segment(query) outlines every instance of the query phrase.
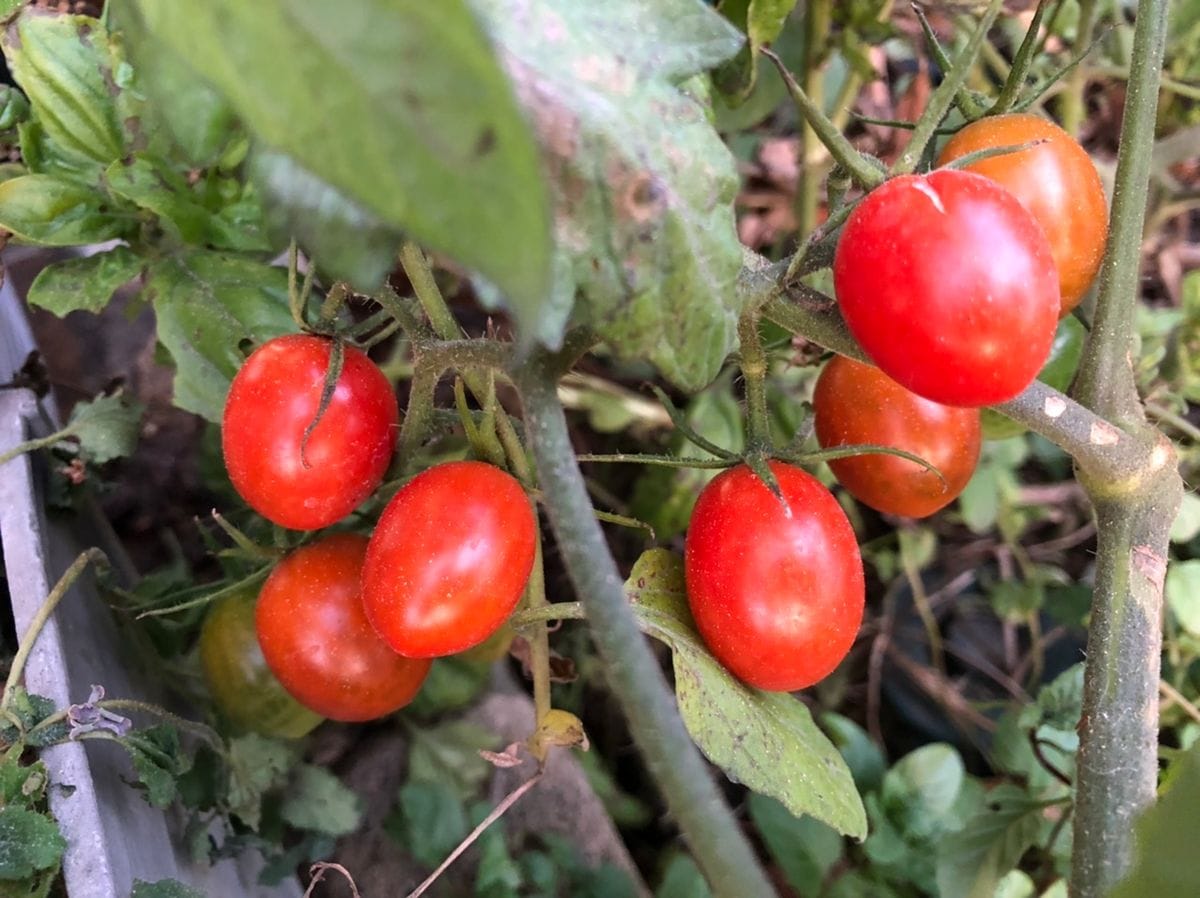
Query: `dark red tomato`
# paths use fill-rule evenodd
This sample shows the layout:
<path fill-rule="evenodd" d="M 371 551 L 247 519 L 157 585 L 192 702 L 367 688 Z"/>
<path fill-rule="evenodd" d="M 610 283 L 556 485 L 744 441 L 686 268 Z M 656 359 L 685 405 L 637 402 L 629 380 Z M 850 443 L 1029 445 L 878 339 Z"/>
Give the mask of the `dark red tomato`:
<path fill-rule="evenodd" d="M 1059 312 L 1058 278 L 1046 236 L 1033 217 L 1004 188 L 977 174 L 942 169 L 926 176 L 902 176 L 890 180 L 864 198 L 847 220 L 834 257 L 834 280 L 838 301 L 848 326 L 871 360 L 894 380 L 921 396 L 947 405 L 982 406 L 1010 400 L 1032 382 L 1048 355 Z"/>
<path fill-rule="evenodd" d="M 370 542 L 363 574 L 363 596 L 367 616 L 382 638 L 398 653 L 415 658 L 441 657 L 463 651 L 487 640 L 510 616 L 525 589 L 534 561 L 537 522 L 529 501 L 520 484 L 510 474 L 481 462 L 465 461 L 440 464 L 418 475 L 402 487 L 385 509 Z"/>
<path fill-rule="evenodd" d="M 700 492 L 686 535 L 685 566 L 688 601 L 701 635 L 716 658 L 732 673 L 751 686 L 771 691 L 793 691 L 812 685 L 832 672 L 851 649 L 861 622 L 865 598 L 862 561 L 853 530 L 837 501 L 815 478 L 793 465 L 770 463 L 786 502 L 781 502 L 747 466 L 738 466 L 720 474 Z"/>
<path fill-rule="evenodd" d="M 860 444 L 876 444 L 900 449 L 921 457 L 938 468 L 945 480 L 915 463 L 895 456 L 867 454 L 829 461 L 829 465 L 841 484 L 858 500 L 884 513 L 910 517 L 925 517 L 945 506 L 961 493 L 976 467 L 981 445 L 981 418 L 979 409 L 947 406 L 916 396 L 875 367 L 837 355 L 826 364 L 817 381 L 813 399 L 817 440 L 823 448 Z"/>
<path fill-rule="evenodd" d="M 358 534 L 336 534 L 296 550 L 275 567 L 260 593 L 256 614 L 258 639 L 268 666 L 287 690 L 302 704 L 325 717 L 342 721 L 364 721 L 384 716 L 408 704 L 415 697 L 429 671 L 430 661 L 405 658 L 392 651 L 377 635 L 364 614 L 360 584 L 368 540 Z"/>
<path fill-rule="evenodd" d="M 391 386 L 381 371 L 359 349 L 345 348 L 343 369 L 327 409 L 301 452 L 305 432 L 316 416 L 331 356 L 331 340 L 299 333 L 270 340 L 251 355 L 233 380 L 224 411 L 222 437 L 225 464 L 234 486 L 249 505 L 266 518 L 282 526 L 299 530 L 313 530 L 332 524 L 351 512 L 378 487 L 392 457 L 398 421 L 398 406 Z"/>
<path fill-rule="evenodd" d="M 945 145 L 937 161 L 940 166 L 977 151 L 1043 140 L 1047 142 L 1032 149 L 991 157 L 969 165 L 966 170 L 988 177 L 1009 190 L 1035 217 L 1048 238 L 1058 272 L 1063 316 L 1079 304 L 1098 272 L 1107 239 L 1108 203 L 1098 172 L 1085 150 L 1067 133 L 1051 121 L 1029 114 L 1011 114 L 980 119 L 964 127 Z"/>
<path fill-rule="evenodd" d="M 199 654 L 206 682 L 215 705 L 229 721 L 237 727 L 273 737 L 298 738 L 309 732 L 324 719 L 297 702 L 284 688 L 268 667 L 257 638 L 255 626 L 256 590 L 248 589 L 220 599 L 207 613 L 199 636 Z"/>

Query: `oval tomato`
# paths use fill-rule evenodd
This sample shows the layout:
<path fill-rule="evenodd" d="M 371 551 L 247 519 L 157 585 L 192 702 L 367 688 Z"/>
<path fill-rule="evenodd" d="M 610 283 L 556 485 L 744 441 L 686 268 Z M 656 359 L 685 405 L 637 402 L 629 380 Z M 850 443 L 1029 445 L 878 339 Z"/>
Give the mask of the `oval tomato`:
<path fill-rule="evenodd" d="M 947 142 L 938 159 L 939 166 L 977 151 L 1044 140 L 1043 144 L 1027 150 L 992 157 L 967 165 L 966 170 L 988 177 L 1006 188 L 1033 214 L 1048 238 L 1059 277 L 1061 300 L 1060 315 L 1064 315 L 1080 303 L 1099 270 L 1107 240 L 1108 203 L 1098 172 L 1086 151 L 1066 132 L 1052 122 L 1034 115 L 1020 113 L 982 118 L 964 127 Z"/>
<path fill-rule="evenodd" d="M 366 614 L 382 638 L 398 653 L 415 658 L 439 657 L 463 651 L 485 641 L 506 621 L 518 603 L 533 567 L 537 522 L 527 496 L 516 478 L 493 466 L 473 461 L 438 464 L 404 484 L 385 509 L 370 542 L 363 573 L 363 595 Z"/>
<path fill-rule="evenodd" d="M 1081 360 L 1086 331 L 1082 323 L 1072 315 L 1060 320 L 1048 360 L 1039 373 L 1038 379 L 1057 390 L 1066 391 L 1071 383 Z M 991 409 L 983 409 L 981 418 L 984 438 L 992 440 L 1006 439 L 1025 433 L 1027 429 L 1017 422 Z"/>
<path fill-rule="evenodd" d="M 360 581 L 368 540 L 357 534 L 336 534 L 296 550 L 276 565 L 260 593 L 256 613 L 257 636 L 268 666 L 287 690 L 307 708 L 338 721 L 364 721 L 387 715 L 413 700 L 429 671 L 430 661 L 405 658 L 392 651 L 374 632 L 363 611 Z"/>
<path fill-rule="evenodd" d="M 273 737 L 298 738 L 314 729 L 323 719 L 295 700 L 284 688 L 268 667 L 256 635 L 255 624 L 256 590 L 247 588 L 219 600 L 208 612 L 200 629 L 199 654 L 204 676 L 215 705 L 227 719 L 237 727 Z"/>
<path fill-rule="evenodd" d="M 926 176 L 907 175 L 892 179 L 867 195 L 850 215 L 836 249 L 833 273 L 838 301 L 849 328 L 871 360 L 892 379 L 921 396 L 947 405 L 982 406 L 1012 399 L 1032 381 L 1049 353 L 1059 309 L 1057 274 L 1046 237 L 1032 216 L 1004 188 L 977 174 L 941 169 Z"/>
<path fill-rule="evenodd" d="M 781 501 L 746 465 L 722 472 L 699 493 L 685 540 L 685 572 L 689 604 L 700 633 L 713 655 L 732 673 L 751 686 L 772 691 L 792 691 L 812 685 L 832 672 L 851 648 L 861 622 L 865 596 L 862 561 L 853 530 L 837 501 L 814 477 L 793 466 L 773 461 L 770 465 L 786 501 Z"/>
<path fill-rule="evenodd" d="M 235 489 L 256 512 L 279 525 L 298 530 L 310 530 L 328 526 L 351 512 L 379 486 L 390 461 L 397 431 L 398 409 L 393 389 L 381 371 L 360 350 L 346 346 L 343 369 L 326 410 L 304 446 L 304 436 L 318 411 L 331 353 L 331 340 L 299 333 L 272 339 L 252 353 L 233 380 L 223 413 L 222 440 L 225 463 Z"/>
<path fill-rule="evenodd" d="M 856 499 L 881 512 L 908 517 L 925 517 L 945 506 L 962 492 L 977 465 L 981 441 L 980 411 L 976 409 L 941 405 L 910 392 L 876 368 L 840 355 L 826 363 L 817 381 L 813 398 L 815 432 L 822 448 L 859 444 L 876 444 L 900 449 L 917 455 L 935 466 L 944 478 L 904 458 L 880 454 L 867 454 L 833 460 L 828 463 L 840 482 Z"/>

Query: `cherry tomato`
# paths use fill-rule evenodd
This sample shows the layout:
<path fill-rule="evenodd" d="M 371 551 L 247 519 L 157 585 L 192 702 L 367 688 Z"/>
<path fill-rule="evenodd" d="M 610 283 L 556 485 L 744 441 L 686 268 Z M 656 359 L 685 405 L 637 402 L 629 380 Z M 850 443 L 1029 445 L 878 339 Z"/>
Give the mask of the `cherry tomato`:
<path fill-rule="evenodd" d="M 199 655 L 206 682 L 215 705 L 227 719 L 237 727 L 273 737 L 298 738 L 314 729 L 323 719 L 296 701 L 284 688 L 268 667 L 256 635 L 255 622 L 256 590 L 251 588 L 231 594 L 217 602 L 207 613 L 199 636 Z"/>
<path fill-rule="evenodd" d="M 487 640 L 512 613 L 523 592 L 534 562 L 537 523 L 531 505 L 520 484 L 510 474 L 481 462 L 465 461 L 440 464 L 418 475 L 401 488 L 385 509 L 370 542 L 363 573 L 365 613 L 382 638 L 398 653 L 415 658 L 439 657 L 463 651 Z"/>
<path fill-rule="evenodd" d="M 1066 391 L 1071 384 L 1081 359 L 1086 331 L 1081 322 L 1072 315 L 1060 320 L 1049 358 L 1038 376 L 1039 380 L 1060 391 Z M 1011 438 L 1026 432 L 1026 427 L 991 409 L 983 409 L 981 418 L 984 438 L 992 440 Z"/>
<path fill-rule="evenodd" d="M 368 540 L 358 534 L 336 534 L 296 550 L 277 565 L 262 588 L 256 611 L 256 630 L 266 662 L 285 688 L 302 704 L 320 714 L 338 721 L 362 721 L 384 716 L 411 702 L 429 671 L 430 661 L 405 658 L 392 651 L 374 632 L 363 611 L 360 581 Z"/>
<path fill-rule="evenodd" d="M 878 444 L 908 451 L 933 464 L 945 479 L 909 460 L 881 454 L 867 454 L 833 460 L 828 463 L 841 484 L 857 499 L 880 512 L 909 517 L 925 517 L 945 506 L 962 492 L 977 465 L 981 440 L 980 410 L 941 405 L 910 392 L 875 367 L 837 355 L 826 364 L 817 381 L 813 398 L 815 431 L 822 448 L 859 444 Z"/>
<path fill-rule="evenodd" d="M 689 604 L 701 636 L 716 658 L 732 673 L 751 686 L 771 691 L 792 691 L 812 685 L 832 672 L 851 649 L 863 615 L 865 591 L 862 562 L 853 530 L 837 501 L 814 477 L 793 466 L 773 461 L 770 465 L 785 498 L 782 502 L 746 465 L 722 472 L 700 492 L 685 540 L 685 572 Z"/>
<path fill-rule="evenodd" d="M 987 158 L 967 166 L 966 170 L 988 177 L 1005 187 L 1032 213 L 1047 235 L 1059 276 L 1061 300 L 1060 315 L 1064 315 L 1079 304 L 1098 272 L 1105 248 L 1108 220 L 1108 203 L 1099 175 L 1089 155 L 1071 136 L 1051 121 L 1029 114 L 1012 114 L 983 118 L 965 126 L 943 148 L 937 162 L 940 166 L 973 152 L 1043 140 L 1043 144 L 1027 150 Z"/>
<path fill-rule="evenodd" d="M 333 345 L 327 338 L 298 334 L 271 339 L 252 354 L 234 378 L 224 410 L 222 436 L 225 463 L 233 485 L 250 506 L 266 518 L 289 529 L 310 530 L 328 526 L 351 512 L 379 486 L 393 453 L 399 412 L 392 387 L 379 369 L 359 349 L 345 347 L 343 368 L 328 407 L 304 445 L 304 436 L 317 414 Z"/>
<path fill-rule="evenodd" d="M 848 326 L 870 359 L 896 382 L 923 397 L 948 405 L 983 406 L 1012 399 L 1032 381 L 1048 355 L 1059 311 L 1058 281 L 1049 245 L 1039 225 L 1010 193 L 981 175 L 943 169 L 924 176 L 896 176 L 866 196 L 849 216 L 836 250 L 833 273 L 838 301 Z"/>

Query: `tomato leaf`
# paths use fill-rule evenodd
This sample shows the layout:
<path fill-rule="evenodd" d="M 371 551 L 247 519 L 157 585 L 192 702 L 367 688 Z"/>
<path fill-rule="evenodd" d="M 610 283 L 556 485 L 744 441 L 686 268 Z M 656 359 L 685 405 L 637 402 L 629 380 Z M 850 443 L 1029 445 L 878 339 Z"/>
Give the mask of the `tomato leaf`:
<path fill-rule="evenodd" d="M 244 340 L 256 343 L 297 330 L 288 310 L 286 272 L 246 258 L 204 251 L 158 260 L 148 272 L 144 295 L 155 304 L 159 339 L 172 355 L 176 366 L 174 404 L 214 421 L 220 420 L 229 384 L 244 360 L 239 348 Z"/>
<path fill-rule="evenodd" d="M 409 760 L 409 779 L 413 781 L 447 783 L 457 787 L 464 796 L 474 793 L 490 775 L 492 767 L 479 756 L 479 750 L 497 748 L 497 737 L 481 727 L 468 721 L 453 721 L 437 726 L 428 726 L 412 730 Z"/>
<path fill-rule="evenodd" d="M 790 695 L 764 692 L 747 687 L 725 670 L 708 652 L 695 629 L 687 607 L 682 558 L 664 549 L 651 549 L 638 558 L 624 588 L 644 631 L 668 644 L 673 652 L 677 699 L 685 725 L 705 755 L 731 777 L 755 791 L 779 800 L 793 815 L 807 814 L 845 834 L 861 840 L 867 834 L 865 811 L 847 765 L 829 739 L 818 729 L 805 705 Z"/>
<path fill-rule="evenodd" d="M 966 898 L 993 898 L 1002 877 L 1015 868 L 1025 851 L 1035 843 L 1042 831 L 1044 806 L 1023 789 L 1010 784 L 1001 784 L 987 793 L 986 803 L 969 818 L 963 828 L 943 839 L 938 849 L 937 866 L 937 880 L 940 894 L 962 896 Z"/>
<path fill-rule="evenodd" d="M 801 895 L 819 895 L 827 873 L 843 856 L 843 840 L 839 834 L 824 824 L 808 816 L 794 816 L 779 801 L 757 794 L 750 794 L 748 802 L 749 813 L 772 858 L 784 873 L 789 884 Z"/>
<path fill-rule="evenodd" d="M 73 311 L 99 312 L 106 306 L 117 288 L 137 277 L 142 271 L 142 262 L 128 247 L 118 246 L 108 251 L 80 258 L 68 259 L 48 265 L 39 272 L 29 290 L 27 299 L 30 304 L 44 308 L 60 318 Z"/>
<path fill-rule="evenodd" d="M 1200 637 L 1200 560 L 1174 561 L 1168 568 L 1165 586 L 1165 596 L 1167 604 L 1176 620 L 1189 633 Z"/>
<path fill-rule="evenodd" d="M 130 898 L 205 898 L 204 894 L 198 890 L 173 879 L 157 880 L 152 883 L 135 879 Z"/>
<path fill-rule="evenodd" d="M 323 273 L 335 279 L 347 281 L 360 291 L 371 292 L 379 288 L 394 267 L 402 236 L 397 229 L 384 223 L 374 214 L 310 172 L 288 155 L 257 146 L 250 157 L 249 174 L 263 196 L 268 229 L 284 242 L 293 237 L 312 256 Z"/>
<path fill-rule="evenodd" d="M 61 860 L 67 844 L 55 821 L 47 815 L 16 806 L 0 807 L 0 880 L 21 880 L 30 877 L 38 871 L 56 868 Z"/>
<path fill-rule="evenodd" d="M 100 396 L 92 400 L 76 404 L 64 429 L 79 440 L 81 451 L 93 461 L 101 463 L 132 454 L 136 447 L 144 406 L 124 393 L 108 396 Z"/>
<path fill-rule="evenodd" d="M 85 16 L 48 14 L 27 9 L 5 33 L 2 47 L 14 76 L 28 98 L 47 147 L 47 161 L 59 161 L 63 167 L 93 176 L 103 167 L 122 155 L 125 142 L 115 99 L 120 92 L 114 73 L 116 68 L 107 33 L 99 20 Z"/>
<path fill-rule="evenodd" d="M 261 820 L 263 795 L 268 791 L 286 782 L 288 773 L 296 759 L 297 749 L 292 745 L 253 734 L 248 734 L 229 741 L 229 776 L 227 802 L 231 814 L 235 815 L 253 830 L 257 830 Z"/>
<path fill-rule="evenodd" d="M 176 796 L 176 780 L 191 768 L 191 756 L 182 751 L 178 733 L 173 726 L 163 724 L 134 731 L 118 740 L 128 750 L 134 769 L 143 788 L 146 801 L 154 807 L 165 808 L 173 802 Z"/>
<path fill-rule="evenodd" d="M 1200 894 L 1200 865 L 1196 865 L 1194 844 L 1196 797 L 1200 792 L 1200 742 L 1174 762 L 1165 777 L 1166 792 L 1143 815 L 1136 826 L 1135 852 L 1136 860 L 1128 875 L 1111 893 L 1110 898 L 1141 898 L 1145 896 L 1179 896 Z"/>
<path fill-rule="evenodd" d="M 215 0 L 202 4 L 170 4 L 130 0 L 125 8 L 139 14 L 148 31 L 220 92 L 260 142 L 284 154 L 392 228 L 403 228 L 420 242 L 477 270 L 504 291 L 525 331 L 533 330 L 548 293 L 551 245 L 548 200 L 536 146 L 491 49 L 464 0 L 447 0 L 434 4 L 411 0 L 362 0 L 349 6 L 284 0 L 245 3 L 240 0 Z M 172 96 L 146 84 L 160 104 L 171 104 Z"/>
<path fill-rule="evenodd" d="M 251 252 L 271 249 L 262 231 L 261 222 L 241 218 L 231 221 L 221 216 L 218 211 L 206 208 L 184 178 L 163 163 L 142 154 L 135 154 L 109 165 L 104 177 L 110 191 L 157 215 L 162 228 L 178 242 L 194 245 Z"/>
<path fill-rule="evenodd" d="M 473 0 L 485 20 L 541 142 L 544 164 L 552 174 L 558 245 L 552 299 L 540 322 L 539 337 L 554 346 L 578 296 L 575 319 L 593 326 L 622 356 L 650 359 L 669 380 L 693 391 L 712 381 L 733 344 L 738 305 L 735 283 L 743 254 L 736 234 L 732 206 L 738 183 L 734 160 L 709 123 L 693 77 L 730 56 L 742 42 L 736 30 L 699 0 L 614 0 L 605 4 L 579 3 L 548 4 L 526 0 Z"/>
<path fill-rule="evenodd" d="M 126 222 L 112 214 L 112 205 L 103 194 L 79 182 L 45 174 L 30 174 L 9 179 L 0 183 L 0 228 L 12 232 L 18 241 L 47 246 L 70 246 L 100 242 L 125 235 Z"/>
<path fill-rule="evenodd" d="M 468 831 L 469 825 L 463 800 L 454 787 L 445 783 L 417 781 L 409 781 L 400 789 L 398 805 L 384 822 L 385 831 L 403 843 L 415 860 L 427 867 L 435 867 L 456 847 Z"/>
<path fill-rule="evenodd" d="M 718 88 L 736 103 L 740 103 L 749 96 L 755 87 L 757 76 L 758 48 L 774 41 L 782 31 L 788 16 L 796 5 L 796 0 L 724 0 L 719 6 L 720 11 L 732 22 L 747 33 L 748 41 L 735 57 L 719 69 L 714 80 Z"/>
<path fill-rule="evenodd" d="M 347 835 L 357 829 L 361 821 L 363 810 L 361 799 L 328 770 L 305 763 L 297 768 L 285 791 L 281 812 L 283 820 L 295 827 L 337 836 Z"/>
<path fill-rule="evenodd" d="M 712 893 L 694 860 L 685 854 L 675 854 L 666 865 L 661 883 L 655 893 L 655 898 L 712 898 Z"/>

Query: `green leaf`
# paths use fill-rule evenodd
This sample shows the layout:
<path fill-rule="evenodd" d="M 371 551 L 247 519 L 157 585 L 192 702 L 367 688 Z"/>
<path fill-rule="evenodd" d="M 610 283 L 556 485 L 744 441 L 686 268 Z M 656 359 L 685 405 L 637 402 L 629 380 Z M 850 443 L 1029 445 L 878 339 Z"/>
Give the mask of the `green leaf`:
<path fill-rule="evenodd" d="M 99 396 L 93 400 L 77 403 L 73 409 L 64 431 L 68 431 L 79 440 L 81 451 L 94 462 L 102 463 L 132 454 L 136 448 L 144 406 L 124 393 L 119 393 L 111 396 Z"/>
<path fill-rule="evenodd" d="M 1200 895 L 1200 868 L 1195 859 L 1195 830 L 1197 799 L 1200 794 L 1200 746 L 1195 746 L 1174 763 L 1166 778 L 1170 784 L 1164 795 L 1144 813 L 1136 826 L 1135 852 L 1136 860 L 1130 873 L 1112 892 L 1109 898 L 1144 898 L 1148 896 L 1187 896 Z"/>
<path fill-rule="evenodd" d="M 8 709 L 21 723 L 21 732 L 27 732 L 43 720 L 56 712 L 56 706 L 52 700 L 36 694 L 29 694 L 23 686 L 17 685 L 10 696 Z M 0 728 L 0 739 L 9 744 L 15 743 L 19 736 L 17 727 L 5 720 Z M 55 730 L 54 739 L 65 735 L 65 727 L 48 727 L 47 730 Z M 40 740 L 30 740 L 30 744 L 37 748 L 45 743 Z"/>
<path fill-rule="evenodd" d="M 47 246 L 70 246 L 100 242 L 124 236 L 126 224 L 113 215 L 112 204 L 96 189 L 52 175 L 30 174 L 0 182 L 0 228 L 13 232 L 18 241 Z"/>
<path fill-rule="evenodd" d="M 820 715 L 819 722 L 847 762 L 858 791 L 862 794 L 879 789 L 886 771 L 886 761 L 881 750 L 871 739 L 865 730 L 853 721 L 833 712 L 825 712 Z"/>
<path fill-rule="evenodd" d="M 143 788 L 146 801 L 154 807 L 163 808 L 171 804 L 176 796 L 176 781 L 191 768 L 191 758 L 182 751 L 177 730 L 169 724 L 163 724 L 134 731 L 118 740 L 129 752 L 134 769 Z"/>
<path fill-rule="evenodd" d="M 400 789 L 398 806 L 385 823 L 385 827 L 392 836 L 402 843 L 415 860 L 428 867 L 435 867 L 454 849 L 468 832 L 469 826 L 465 807 L 461 798 L 453 786 L 443 783 L 409 781 Z"/>
<path fill-rule="evenodd" d="M 30 106 L 28 100 L 20 90 L 8 84 L 2 84 L 0 88 L 0 132 L 6 132 L 15 130 L 19 124 L 27 120 L 30 112 Z"/>
<path fill-rule="evenodd" d="M 969 818 L 962 829 L 945 837 L 939 845 L 937 863 L 937 881 L 941 894 L 973 898 L 994 898 L 1002 877 L 1015 868 L 1028 848 L 1035 844 L 1043 825 L 1043 804 L 1031 798 L 1027 791 L 1010 784 L 1001 784 L 987 793 L 985 805 Z"/>
<path fill-rule="evenodd" d="M 953 747 L 945 744 L 931 744 L 911 752 L 894 765 L 887 773 L 881 791 L 881 799 L 885 808 L 898 810 L 904 817 L 923 829 L 932 829 L 952 813 L 965 778 L 965 771 L 961 757 Z"/>
<path fill-rule="evenodd" d="M 46 14 L 27 10 L 5 33 L 3 48 L 14 77 L 27 96 L 53 156 L 82 171 L 92 171 L 122 156 L 124 141 L 115 99 L 119 92 L 107 32 L 99 20 L 86 16 Z"/>
<path fill-rule="evenodd" d="M 735 282 L 743 260 L 731 206 L 739 183 L 733 158 L 707 120 L 705 102 L 683 87 L 689 79 L 733 54 L 741 43 L 741 35 L 700 0 L 612 0 L 606 3 L 545 3 L 532 0 L 474 0 L 498 45 L 538 133 L 555 188 L 555 224 L 560 249 L 554 269 L 553 299 L 542 314 L 539 336 L 554 346 L 578 296 L 575 320 L 591 325 L 621 356 L 651 360 L 670 381 L 692 392 L 712 381 L 735 342 L 735 324 L 741 306 Z"/>
<path fill-rule="evenodd" d="M 661 883 L 655 893 L 654 898 L 712 898 L 712 894 L 704 878 L 694 860 L 688 855 L 676 853 L 667 864 Z"/>
<path fill-rule="evenodd" d="M 159 339 L 170 353 L 176 365 L 174 404 L 214 421 L 220 420 L 229 384 L 244 360 L 240 348 L 245 340 L 257 344 L 297 329 L 288 309 L 286 272 L 243 257 L 200 251 L 184 256 L 161 259 L 149 269 L 143 295 L 155 303 Z"/>
<path fill-rule="evenodd" d="M 1181 626 L 1191 634 L 1200 636 L 1200 560 L 1172 561 L 1166 575 L 1165 590 L 1166 602 L 1172 613 Z"/>
<path fill-rule="evenodd" d="M 60 863 L 66 847 L 66 842 L 53 819 L 47 815 L 15 806 L 0 807 L 0 880 L 19 880 L 28 878 L 38 871 L 54 869 Z"/>
<path fill-rule="evenodd" d="M 323 273 L 334 279 L 347 281 L 357 290 L 367 293 L 377 290 L 395 265 L 401 240 L 400 232 L 284 154 L 258 146 L 250 156 L 249 174 L 263 197 L 268 229 L 284 243 L 294 237 Z"/>
<path fill-rule="evenodd" d="M 452 721 L 438 726 L 414 728 L 409 731 L 412 737 L 409 758 L 409 780 L 417 782 L 445 783 L 456 787 L 461 795 L 471 795 L 479 788 L 491 773 L 492 767 L 478 755 L 479 749 L 495 749 L 498 737 L 482 727 L 466 721 Z"/>
<path fill-rule="evenodd" d="M 218 90 L 262 143 L 284 154 L 390 226 L 403 229 L 420 242 L 475 269 L 503 289 L 525 331 L 531 331 L 547 298 L 550 272 L 549 202 L 536 146 L 489 44 L 463 0 L 427 4 L 418 0 L 365 0 L 349 5 L 269 0 L 248 5 L 238 0 L 216 0 L 198 5 L 130 0 L 151 34 Z M 147 85 L 159 103 L 171 103 L 171 96 Z"/>
<path fill-rule="evenodd" d="M 719 5 L 722 13 L 747 33 L 748 41 L 735 58 L 720 69 L 714 80 L 721 91 L 731 98 L 731 103 L 740 104 L 753 90 L 757 80 L 759 48 L 774 41 L 782 31 L 789 15 L 796 4 L 796 0 L 726 0 Z"/>
<path fill-rule="evenodd" d="M 218 214 L 220 210 L 206 208 L 184 178 L 174 171 L 162 160 L 155 160 L 143 154 L 135 154 L 113 163 L 105 172 L 105 181 L 111 191 L 158 216 L 160 226 L 178 242 L 190 245 L 251 252 L 271 249 L 262 232 L 259 222 L 244 220 L 230 221 Z"/>
<path fill-rule="evenodd" d="M 784 873 L 789 884 L 801 895 L 817 895 L 829 871 L 841 858 L 843 853 L 843 839 L 835 831 L 810 817 L 796 817 L 776 800 L 757 794 L 750 794 L 748 804 L 750 816 L 765 844 L 771 857 Z"/>
<path fill-rule="evenodd" d="M 107 251 L 84 257 L 64 260 L 50 264 L 41 270 L 31 285 L 27 297 L 29 304 L 44 308 L 60 318 L 73 311 L 99 312 L 106 306 L 117 288 L 134 279 L 142 272 L 142 262 L 128 247 L 118 246 Z"/>
<path fill-rule="evenodd" d="M 205 898 L 204 893 L 198 890 L 173 879 L 165 879 L 151 883 L 135 879 L 130 898 Z"/>
<path fill-rule="evenodd" d="M 22 764 L 17 756 L 7 752 L 0 761 L 0 806 L 15 805 L 32 808 L 44 797 L 48 780 L 48 773 L 43 762 L 37 761 L 31 764 Z"/>
<path fill-rule="evenodd" d="M 296 759 L 297 750 L 294 745 L 253 734 L 248 734 L 231 740 L 229 747 L 229 779 L 227 800 L 230 811 L 252 829 L 257 830 L 261 819 L 263 794 L 284 783 L 288 773 Z"/>
<path fill-rule="evenodd" d="M 286 790 L 281 810 L 283 819 L 296 828 L 311 830 L 334 836 L 347 835 L 357 829 L 361 821 L 363 809 L 361 799 L 328 770 L 305 763 L 297 769 Z"/>
<path fill-rule="evenodd" d="M 1191 492 L 1184 492 L 1179 512 L 1173 524 L 1170 534 L 1170 541 L 1176 543 L 1184 543 L 1188 542 L 1200 534 L 1200 496 Z"/>
<path fill-rule="evenodd" d="M 705 755 L 731 777 L 753 790 L 780 800 L 795 815 L 807 814 L 856 839 L 866 836 L 866 814 L 846 763 L 829 740 L 814 723 L 807 707 L 791 695 L 757 691 L 739 682 L 709 654 L 693 625 L 687 606 L 682 559 L 665 549 L 652 549 L 639 557 L 624 587 L 643 630 L 672 647 L 677 699 L 686 727 Z"/>

